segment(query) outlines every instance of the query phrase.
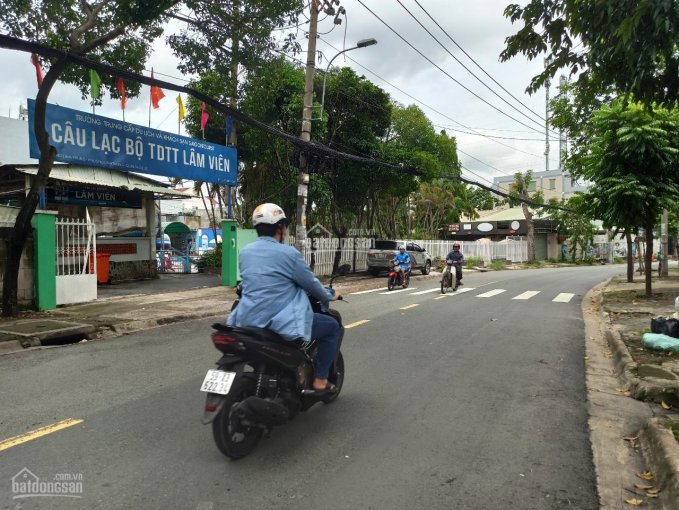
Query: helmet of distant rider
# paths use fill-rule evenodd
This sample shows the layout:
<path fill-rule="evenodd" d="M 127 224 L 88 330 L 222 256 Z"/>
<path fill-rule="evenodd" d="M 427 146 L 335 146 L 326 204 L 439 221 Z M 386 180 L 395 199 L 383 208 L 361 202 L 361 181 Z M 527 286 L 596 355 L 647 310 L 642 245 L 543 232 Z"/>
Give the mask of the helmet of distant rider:
<path fill-rule="evenodd" d="M 405 247 L 404 245 L 400 245 L 398 249 L 399 249 L 400 252 L 404 252 L 405 251 Z"/>
<path fill-rule="evenodd" d="M 283 221 L 287 224 L 288 221 L 282 208 L 275 204 L 271 203 L 265 203 L 256 207 L 253 213 L 252 220 L 254 228 L 260 225 L 274 225 Z"/>
<path fill-rule="evenodd" d="M 460 244 L 458 243 L 454 243 L 453 245 L 453 249 L 460 249 Z"/>

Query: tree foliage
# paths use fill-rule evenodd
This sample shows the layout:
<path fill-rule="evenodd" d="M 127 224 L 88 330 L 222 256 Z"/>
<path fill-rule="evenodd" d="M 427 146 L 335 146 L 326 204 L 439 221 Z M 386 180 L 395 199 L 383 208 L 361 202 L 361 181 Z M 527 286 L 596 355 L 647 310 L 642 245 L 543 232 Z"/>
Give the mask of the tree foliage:
<path fill-rule="evenodd" d="M 588 153 L 580 158 L 582 175 L 594 183 L 588 193 L 588 199 L 595 216 L 604 222 L 604 226 L 631 229 L 642 225 L 646 231 L 646 267 L 650 268 L 654 227 L 657 217 L 663 208 L 672 208 L 679 193 L 679 111 L 660 108 L 647 109 L 636 103 L 626 105 L 621 101 L 617 101 L 611 106 L 604 106 L 593 116 L 587 129 L 591 140 Z M 651 295 L 651 272 L 646 270 L 646 294 Z"/>
<path fill-rule="evenodd" d="M 513 22 L 524 23 L 518 32 L 506 39 L 506 47 L 500 58 L 505 61 L 522 53 L 531 60 L 545 53 L 549 60 L 543 72 L 534 77 L 527 89 L 531 93 L 540 89 L 548 78 L 554 77 L 559 70 L 566 68 L 572 76 L 578 75 L 579 93 L 590 98 L 613 87 L 621 96 L 632 95 L 646 106 L 656 103 L 671 106 L 676 104 L 679 93 L 679 54 L 678 50 L 679 16 L 679 3 L 674 0 L 619 0 L 615 1 L 545 0 L 531 0 L 525 5 L 509 4 L 504 13 Z"/>
<path fill-rule="evenodd" d="M 511 206 L 521 206 L 525 218 L 527 223 L 527 234 L 528 262 L 533 262 L 535 258 L 534 214 L 526 202 L 529 201 L 538 204 L 544 203 L 544 197 L 542 191 L 529 192 L 535 182 L 532 169 L 524 173 L 518 172 L 514 175 L 515 180 L 510 186 L 509 193 L 510 197 L 506 201 Z"/>
<path fill-rule="evenodd" d="M 10 35 L 23 38 L 73 53 L 84 55 L 110 65 L 140 72 L 143 68 L 152 38 L 159 34 L 162 21 L 178 2 L 174 0 L 102 0 L 96 3 L 72 0 L 57 2 L 45 0 L 5 0 L 0 5 L 0 28 Z M 34 132 L 40 152 L 38 171 L 26 196 L 7 243 L 7 257 L 4 271 L 2 312 L 4 316 L 16 315 L 19 263 L 31 226 L 31 219 L 37 207 L 39 191 L 45 186 L 54 162 L 56 150 L 50 143 L 45 128 L 45 115 L 47 100 L 54 85 L 60 79 L 78 86 L 83 93 L 88 88 L 87 71 L 73 66 L 64 58 L 49 60 L 50 66 L 37 93 L 34 120 Z M 115 98 L 115 77 L 102 77 L 104 86 L 108 85 Z M 139 92 L 139 85 L 130 84 L 130 97 Z"/>

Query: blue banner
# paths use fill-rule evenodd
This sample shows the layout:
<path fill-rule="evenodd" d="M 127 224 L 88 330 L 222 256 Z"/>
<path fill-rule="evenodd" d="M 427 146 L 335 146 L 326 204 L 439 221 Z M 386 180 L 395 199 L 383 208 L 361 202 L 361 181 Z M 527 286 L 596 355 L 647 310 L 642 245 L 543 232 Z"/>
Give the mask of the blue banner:
<path fill-rule="evenodd" d="M 56 203 L 82 205 L 95 205 L 105 207 L 128 208 L 133 208 L 140 209 L 142 206 L 142 195 L 141 191 L 133 191 L 107 187 L 101 187 L 90 185 L 83 184 L 74 186 L 64 185 L 57 185 L 45 188 L 46 201 L 49 203 Z"/>
<path fill-rule="evenodd" d="M 166 176 L 211 183 L 237 185 L 237 156 L 234 148 L 149 128 L 59 106 L 48 104 L 46 111 L 46 129 L 51 143 L 57 150 L 56 161 L 119 170 Z M 34 133 L 35 100 L 28 99 L 29 121 L 30 157 L 39 159 L 40 153 Z"/>

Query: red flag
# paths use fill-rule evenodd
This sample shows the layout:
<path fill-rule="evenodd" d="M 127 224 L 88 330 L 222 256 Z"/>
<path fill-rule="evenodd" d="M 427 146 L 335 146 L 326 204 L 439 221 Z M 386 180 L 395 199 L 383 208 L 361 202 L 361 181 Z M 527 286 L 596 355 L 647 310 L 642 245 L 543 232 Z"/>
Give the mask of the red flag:
<path fill-rule="evenodd" d="M 163 91 L 159 86 L 152 85 L 150 93 L 151 97 L 151 101 L 153 108 L 158 109 L 159 107 L 159 101 L 165 96 Z M 154 79 L 153 69 L 152 67 L 151 78 Z"/>
<path fill-rule="evenodd" d="M 125 87 L 123 79 L 119 77 L 116 81 L 116 87 L 119 92 L 121 96 L 121 109 L 125 111 L 127 100 L 127 99 Z"/>
<path fill-rule="evenodd" d="M 36 54 L 32 54 L 31 57 L 31 61 L 36 70 L 36 75 L 39 88 L 42 84 L 43 80 L 43 76 L 42 69 L 39 62 L 38 57 Z"/>
<path fill-rule="evenodd" d="M 201 130 L 204 132 L 206 126 L 209 119 L 209 115 L 206 111 L 206 106 L 204 102 L 201 105 L 202 114 L 201 115 Z"/>

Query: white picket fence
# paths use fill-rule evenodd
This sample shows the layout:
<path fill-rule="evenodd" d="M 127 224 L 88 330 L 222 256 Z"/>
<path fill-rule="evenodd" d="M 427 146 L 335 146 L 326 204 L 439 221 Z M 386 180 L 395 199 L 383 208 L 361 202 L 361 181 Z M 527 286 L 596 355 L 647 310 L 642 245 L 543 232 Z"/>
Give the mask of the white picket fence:
<path fill-rule="evenodd" d="M 457 241 L 461 246 L 461 250 L 466 258 L 475 257 L 481 257 L 487 265 L 496 259 L 511 262 L 527 262 L 527 241 L 508 239 L 499 242 L 485 240 L 473 241 Z M 306 262 L 314 267 L 314 271 L 317 276 L 326 276 L 332 273 L 335 254 L 340 240 L 336 238 L 308 238 L 304 254 Z M 374 238 L 347 238 L 342 240 L 340 265 L 347 264 L 356 272 L 367 271 L 367 251 L 373 246 Z M 444 258 L 452 249 L 453 241 L 416 240 L 412 241 L 426 250 L 433 259 L 437 257 Z M 292 246 L 295 242 L 295 236 L 288 236 L 286 242 Z"/>

